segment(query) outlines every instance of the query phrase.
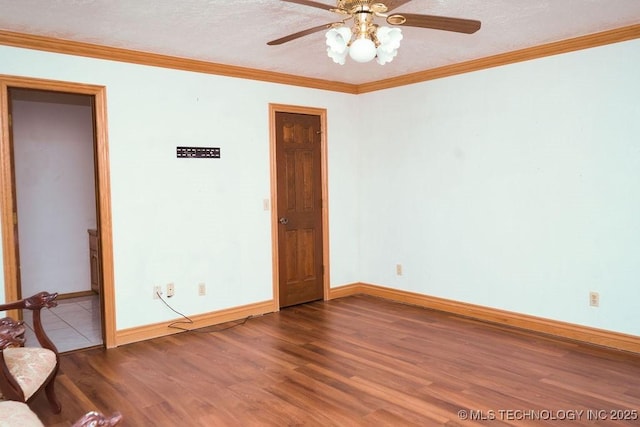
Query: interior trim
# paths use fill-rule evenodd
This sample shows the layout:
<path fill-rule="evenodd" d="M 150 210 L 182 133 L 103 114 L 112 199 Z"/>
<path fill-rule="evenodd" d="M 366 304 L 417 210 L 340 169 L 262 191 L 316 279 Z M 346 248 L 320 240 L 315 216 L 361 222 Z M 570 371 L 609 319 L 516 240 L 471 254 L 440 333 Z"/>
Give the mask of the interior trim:
<path fill-rule="evenodd" d="M 397 77 L 359 85 L 357 92 L 359 94 L 412 84 L 491 68 L 556 55 L 640 38 L 640 24 L 628 26 L 541 45 L 454 64 Z"/>
<path fill-rule="evenodd" d="M 2 246 L 4 281 L 5 302 L 15 301 L 21 298 L 17 283 L 17 255 L 15 249 L 14 218 L 13 212 L 15 212 L 13 194 L 12 171 L 12 161 L 10 131 L 8 111 L 9 105 L 9 85 L 5 83 L 0 74 L 0 189 L 0 212 L 2 232 Z M 17 310 L 8 310 L 7 316 L 17 319 L 21 319 L 21 313 Z"/>
<path fill-rule="evenodd" d="M 509 52 L 409 74 L 393 78 L 370 82 L 358 85 L 242 67 L 189 59 L 119 48 L 110 47 L 93 44 L 0 30 L 0 45 L 10 46 L 66 54 L 181 70 L 261 81 L 354 94 L 359 94 L 412 84 L 529 60 L 640 38 L 640 23 L 623 27 Z"/>
<path fill-rule="evenodd" d="M 191 324 L 179 324 L 178 326 L 188 329 L 198 329 L 219 324 L 262 315 L 273 312 L 274 302 L 270 300 L 268 301 L 260 302 L 203 314 L 188 316 L 194 322 Z M 169 327 L 170 323 L 185 321 L 185 319 L 179 318 L 168 321 L 136 327 L 124 329 L 117 331 L 116 345 L 119 346 L 141 341 L 157 338 L 184 332 L 183 330 Z"/>
<path fill-rule="evenodd" d="M 328 301 L 330 288 L 330 273 L 328 207 L 328 174 L 327 109 L 319 108 L 269 103 L 270 169 L 271 215 L 272 267 L 273 295 L 274 311 L 280 311 L 279 290 L 279 282 L 280 278 L 279 267 L 279 243 L 277 202 L 278 198 L 277 189 L 276 133 L 276 113 L 280 112 L 312 115 L 319 116 L 321 129 L 321 162 L 322 236 L 323 252 L 322 256 L 323 262 L 323 299 Z"/>
<path fill-rule="evenodd" d="M 59 294 L 57 298 L 55 299 L 58 301 L 68 299 L 78 298 L 85 297 L 91 297 L 97 295 L 94 291 L 90 290 L 88 291 L 84 291 L 74 292 Z"/>
<path fill-rule="evenodd" d="M 94 104 L 94 115 L 96 172 L 100 221 L 102 280 L 102 287 L 104 342 L 107 348 L 113 347 L 115 338 L 115 307 L 112 235 L 110 178 L 106 105 L 106 88 L 102 86 L 79 83 L 11 76 L 0 74 L 0 154 L 0 187 L 2 191 L 0 202 L 0 216 L 2 216 L 2 235 L 5 296 L 5 301 L 13 301 L 19 298 L 18 290 L 17 259 L 13 221 L 14 203 L 13 199 L 10 131 L 8 121 L 8 88 L 19 88 L 82 94 L 93 96 Z M 18 314 L 7 314 L 12 317 Z"/>
<path fill-rule="evenodd" d="M 401 290 L 365 283 L 356 283 L 332 288 L 330 294 L 330 299 L 339 298 L 352 295 L 361 294 L 378 297 L 471 318 L 505 326 L 517 328 L 571 340 L 640 354 L 640 336 L 631 335 L 539 317 L 482 306 Z"/>
<path fill-rule="evenodd" d="M 4 45 L 50 52 L 117 61 L 121 62 L 160 67 L 171 69 L 217 75 L 297 86 L 356 94 L 356 86 L 351 84 L 286 74 L 230 65 L 219 64 L 210 62 L 170 56 L 93 44 L 0 30 L 0 45 Z"/>

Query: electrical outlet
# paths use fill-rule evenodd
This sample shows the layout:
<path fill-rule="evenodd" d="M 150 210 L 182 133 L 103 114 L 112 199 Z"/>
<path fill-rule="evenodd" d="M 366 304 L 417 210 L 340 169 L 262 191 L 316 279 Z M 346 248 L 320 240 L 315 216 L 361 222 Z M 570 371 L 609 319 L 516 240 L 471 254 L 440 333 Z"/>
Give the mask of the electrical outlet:
<path fill-rule="evenodd" d="M 158 285 L 155 285 L 153 289 L 153 299 L 159 299 L 162 294 L 162 287 Z"/>
<path fill-rule="evenodd" d="M 401 264 L 396 264 L 396 275 L 401 276 L 403 275 L 403 268 Z"/>
<path fill-rule="evenodd" d="M 589 305 L 593 307 L 599 307 L 599 293 L 597 292 L 593 292 L 593 291 L 589 293 Z"/>
<path fill-rule="evenodd" d="M 206 295 L 206 286 L 204 282 L 202 282 L 198 284 L 198 294 L 199 296 L 203 296 Z"/>
<path fill-rule="evenodd" d="M 173 297 L 175 293 L 174 283 L 168 283 L 167 286 L 167 297 Z"/>

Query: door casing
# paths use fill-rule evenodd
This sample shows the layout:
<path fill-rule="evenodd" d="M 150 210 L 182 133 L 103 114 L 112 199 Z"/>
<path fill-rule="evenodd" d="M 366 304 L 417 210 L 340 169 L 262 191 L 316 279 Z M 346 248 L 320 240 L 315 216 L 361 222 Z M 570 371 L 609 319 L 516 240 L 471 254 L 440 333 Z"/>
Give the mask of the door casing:
<path fill-rule="evenodd" d="M 95 150 L 99 224 L 100 224 L 103 289 L 102 299 L 103 311 L 104 344 L 108 349 L 116 346 L 114 285 L 110 183 L 106 107 L 106 88 L 101 86 L 50 80 L 0 75 L 0 188 L 1 192 L 0 205 L 0 213 L 2 229 L 2 246 L 4 277 L 5 301 L 12 301 L 19 298 L 18 281 L 18 270 L 14 228 L 14 189 L 12 183 L 13 172 L 11 158 L 11 146 L 9 118 L 9 88 L 19 88 L 80 94 L 94 96 L 95 131 Z"/>
<path fill-rule="evenodd" d="M 314 115 L 320 116 L 321 130 L 321 159 L 322 227 L 322 241 L 323 251 L 322 256 L 324 269 L 323 280 L 323 299 L 327 300 L 329 296 L 330 282 L 329 248 L 328 199 L 327 139 L 327 109 L 279 104 L 269 104 L 270 150 L 271 215 L 272 255 L 273 304 L 273 311 L 280 311 L 279 285 L 279 243 L 277 202 L 278 198 L 276 152 L 276 113 L 281 112 Z"/>

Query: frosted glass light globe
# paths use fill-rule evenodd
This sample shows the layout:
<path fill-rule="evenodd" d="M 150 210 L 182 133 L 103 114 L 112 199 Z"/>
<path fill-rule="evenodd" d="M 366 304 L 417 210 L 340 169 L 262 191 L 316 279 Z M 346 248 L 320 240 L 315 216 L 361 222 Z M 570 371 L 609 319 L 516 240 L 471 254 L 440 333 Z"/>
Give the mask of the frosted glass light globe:
<path fill-rule="evenodd" d="M 365 38 L 359 38 L 351 44 L 349 51 L 349 55 L 354 61 L 363 63 L 371 61 L 376 55 L 376 47 L 373 41 L 369 39 Z"/>
<path fill-rule="evenodd" d="M 346 57 L 348 53 L 348 42 L 351 38 L 351 30 L 347 27 L 331 28 L 326 34 L 327 54 L 334 62 L 339 64 L 344 65 Z"/>
<path fill-rule="evenodd" d="M 377 49 L 377 54 L 376 61 L 381 65 L 392 61 L 397 54 L 400 43 L 403 37 L 400 28 L 379 27 L 377 31 L 377 37 L 380 43 Z"/>

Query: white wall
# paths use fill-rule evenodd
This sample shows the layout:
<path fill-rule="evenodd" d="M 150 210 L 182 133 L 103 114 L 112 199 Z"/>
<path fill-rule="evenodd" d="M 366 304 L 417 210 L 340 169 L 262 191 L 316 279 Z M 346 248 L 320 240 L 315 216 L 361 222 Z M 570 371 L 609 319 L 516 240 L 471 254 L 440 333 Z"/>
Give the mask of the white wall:
<path fill-rule="evenodd" d="M 363 134 L 360 161 L 360 280 L 429 295 L 595 327 L 640 335 L 640 50 L 640 40 L 627 42 L 364 95 L 359 99 L 363 116 L 377 117 L 376 125 Z M 600 292 L 600 308 L 588 307 L 589 291 Z M 395 263 L 402 263 L 405 275 L 395 276 Z M 390 126 L 381 126 L 383 114 Z"/>
<path fill-rule="evenodd" d="M 15 75 L 103 85 L 107 87 L 108 129 L 112 200 L 116 318 L 117 328 L 122 329 L 173 319 L 177 316 L 152 296 L 153 285 L 175 282 L 176 296 L 170 300 L 174 308 L 188 315 L 213 311 L 272 299 L 272 264 L 270 212 L 263 210 L 263 200 L 270 198 L 269 149 L 269 103 L 309 106 L 328 109 L 331 284 L 343 284 L 357 281 L 357 217 L 354 212 L 357 185 L 355 132 L 348 114 L 356 109 L 357 96 L 216 76 L 40 52 L 0 46 L 0 74 Z M 175 147 L 182 145 L 221 147 L 221 159 L 176 159 Z M 197 291 L 198 282 L 206 282 L 208 295 L 199 298 Z"/>
<path fill-rule="evenodd" d="M 55 290 L 60 293 L 91 291 L 87 228 L 96 229 L 96 216 L 93 144 L 93 123 L 92 110 L 86 98 L 61 94 L 52 96 L 22 91 L 12 102 L 14 154 L 19 228 L 20 267 L 22 295 L 27 297 L 43 290 Z"/>
<path fill-rule="evenodd" d="M 637 255 L 640 248 L 638 118 L 640 41 L 634 41 L 358 96 L 10 48 L 0 46 L 0 73 L 107 85 L 112 192 L 117 325 L 119 329 L 162 321 L 176 316 L 150 297 L 153 284 L 177 283 L 173 305 L 188 315 L 271 299 L 270 214 L 262 210 L 262 200 L 269 197 L 268 102 L 328 108 L 331 280 L 333 286 L 360 281 L 591 326 L 640 335 Z M 222 148 L 222 159 L 205 161 L 175 159 L 176 145 L 210 145 Z M 588 291 L 600 291 L 601 308 L 587 307 Z M 196 297 L 199 281 L 207 282 L 208 296 Z M 395 277 L 395 263 L 403 263 L 405 275 Z"/>

